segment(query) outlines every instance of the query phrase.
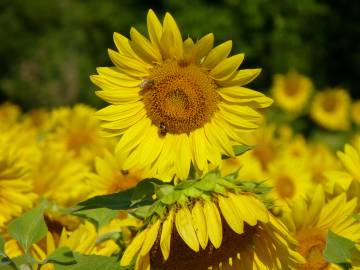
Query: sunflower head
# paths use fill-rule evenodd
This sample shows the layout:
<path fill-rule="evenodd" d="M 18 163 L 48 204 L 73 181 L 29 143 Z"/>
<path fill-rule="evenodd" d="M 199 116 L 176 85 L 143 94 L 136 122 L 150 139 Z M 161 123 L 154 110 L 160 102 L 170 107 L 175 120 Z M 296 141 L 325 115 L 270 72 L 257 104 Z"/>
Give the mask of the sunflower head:
<path fill-rule="evenodd" d="M 151 266 L 160 269 L 188 269 L 192 268 L 205 269 L 252 269 L 256 265 L 260 265 L 270 268 L 285 266 L 292 269 L 302 261 L 302 257 L 292 250 L 296 247 L 296 241 L 289 235 L 286 227 L 269 212 L 266 205 L 270 206 L 269 201 L 263 201 L 267 188 L 258 183 L 236 181 L 236 173 L 222 178 L 218 172 L 214 171 L 207 174 L 200 180 L 183 182 L 177 186 L 163 185 L 158 189 L 157 199 L 147 212 L 145 219 L 146 226 L 134 239 L 124 253 L 120 263 L 123 267 L 129 265 L 137 254 L 135 270 L 147 269 Z"/>
<path fill-rule="evenodd" d="M 0 132 L 0 199 L 1 203 L 0 220 L 0 231 L 6 228 L 6 223 L 10 221 L 14 217 L 19 216 L 23 211 L 32 207 L 37 197 L 31 188 L 33 188 L 30 176 L 32 168 L 31 164 L 28 161 L 30 157 L 36 159 L 36 153 L 23 148 L 16 139 L 14 139 L 11 129 L 9 132 L 4 133 Z"/>
<path fill-rule="evenodd" d="M 355 100 L 351 106 L 351 116 L 352 120 L 356 125 L 360 125 L 360 100 L 356 100 L 356 102 Z"/>
<path fill-rule="evenodd" d="M 175 175 L 181 179 L 186 179 L 189 173 L 191 161 L 200 174 L 207 172 L 211 167 L 220 165 L 222 155 L 235 156 L 233 146 L 245 143 L 242 134 L 258 128 L 262 117 L 258 109 L 268 107 L 273 101 L 260 93 L 243 87 L 259 74 L 260 69 L 237 70 L 245 57 L 242 53 L 229 57 L 232 45 L 231 40 L 215 47 L 213 34 L 206 35 L 195 42 L 190 37 L 184 41 L 173 17 L 167 12 L 162 24 L 151 9 L 147 15 L 148 38 L 142 35 L 133 27 L 130 32 L 130 39 L 118 33 L 114 33 L 114 39 L 118 52 L 109 49 L 110 57 L 115 66 L 98 68 L 98 74 L 91 77 L 92 81 L 102 89 L 96 95 L 112 104 L 96 113 L 103 122 L 104 132 L 110 135 L 122 135 L 116 149 L 117 154 L 124 162 L 121 169 L 126 170 L 149 167 L 154 176 L 167 175 L 167 181 Z"/>
<path fill-rule="evenodd" d="M 345 130 L 349 128 L 350 123 L 349 119 L 350 99 L 349 95 L 347 91 L 342 89 L 329 89 L 318 93 L 315 96 L 312 104 L 311 111 L 311 115 L 314 120 L 321 126 L 327 129 L 334 130 Z"/>
<path fill-rule="evenodd" d="M 302 265 L 299 269 L 303 270 L 312 269 L 316 270 L 325 269 L 332 269 L 330 264 L 325 259 L 323 255 L 326 245 L 328 232 L 331 231 L 338 235 L 352 240 L 356 242 L 359 241 L 360 223 L 353 217 L 357 202 L 357 199 L 347 200 L 345 193 L 339 195 L 328 201 L 326 201 L 325 193 L 323 187 L 319 185 L 314 190 L 311 198 L 304 197 L 294 202 L 290 212 L 284 218 L 285 222 L 297 239 L 299 244 L 298 248 L 298 252 L 306 259 L 306 263 Z"/>
<path fill-rule="evenodd" d="M 282 109 L 288 112 L 293 113 L 299 113 L 304 109 L 312 91 L 313 86 L 311 80 L 308 78 L 295 72 L 290 72 L 286 75 L 275 75 L 272 89 L 272 93 L 274 98 L 275 104 Z"/>

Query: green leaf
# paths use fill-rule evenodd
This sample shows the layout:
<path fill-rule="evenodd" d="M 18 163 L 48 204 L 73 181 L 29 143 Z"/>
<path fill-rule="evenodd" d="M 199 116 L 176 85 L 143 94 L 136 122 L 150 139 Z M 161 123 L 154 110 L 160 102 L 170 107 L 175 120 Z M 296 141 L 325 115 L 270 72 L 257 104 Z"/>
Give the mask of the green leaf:
<path fill-rule="evenodd" d="M 104 208 L 108 208 L 114 210 L 125 210 L 132 209 L 136 207 L 147 205 L 153 203 L 152 196 L 155 191 L 155 186 L 164 184 L 163 182 L 154 178 L 149 179 L 145 179 L 137 184 L 137 186 L 117 193 L 99 196 L 96 196 L 78 204 L 77 208 L 72 212 L 74 213 L 80 211 L 89 209 Z"/>
<path fill-rule="evenodd" d="M 75 212 L 74 211 L 74 215 L 87 219 L 93 223 L 98 228 L 99 228 L 107 224 L 117 216 L 118 212 L 118 210 L 114 210 L 107 208 L 95 208 L 97 209 L 92 209 L 82 210 Z"/>
<path fill-rule="evenodd" d="M 116 193 L 106 195 L 96 196 L 87 200 L 84 201 L 78 204 L 78 209 L 74 210 L 74 213 L 78 211 L 81 211 L 86 209 L 107 208 L 115 210 L 126 210 L 131 208 L 131 199 L 134 192 L 135 188 L 132 188 L 127 190 Z"/>
<path fill-rule="evenodd" d="M 74 255 L 76 260 L 76 264 L 72 264 L 70 269 L 69 266 L 59 264 L 55 265 L 55 270 L 90 270 L 88 269 L 95 270 L 119 270 L 119 264 L 116 259 L 117 258 L 107 256 L 91 255 L 83 255 L 79 253 L 74 253 Z"/>
<path fill-rule="evenodd" d="M 237 145 L 233 146 L 233 148 L 234 152 L 236 157 L 237 156 L 241 155 L 250 150 L 254 148 L 254 146 L 242 145 Z M 222 159 L 228 159 L 231 157 L 224 155 L 223 154 Z"/>
<path fill-rule="evenodd" d="M 3 257 L 7 257 L 7 255 L 5 253 L 5 242 L 4 238 L 0 235 L 0 259 Z"/>
<path fill-rule="evenodd" d="M 26 252 L 31 246 L 33 244 L 39 241 L 45 237 L 48 231 L 43 215 L 45 204 L 41 202 L 38 206 L 32 209 L 21 216 L 15 219 L 9 223 L 8 227 L 8 231 L 11 236 L 17 240 Z"/>
<path fill-rule="evenodd" d="M 51 263 L 65 265 L 73 264 L 76 263 L 74 255 L 72 251 L 67 247 L 60 247 L 52 252 L 47 258 L 47 259 L 42 262 L 42 264 Z"/>
<path fill-rule="evenodd" d="M 329 231 L 327 237 L 326 246 L 324 252 L 324 256 L 325 260 L 331 263 L 341 264 L 342 263 L 348 263 L 352 257 L 353 249 L 356 249 L 355 244 L 354 242 L 346 238 L 340 236 L 336 234 L 331 231 Z"/>
<path fill-rule="evenodd" d="M 25 254 L 14 258 L 13 257 L 12 261 L 17 268 L 18 269 L 23 270 L 27 269 L 32 270 L 31 265 L 38 262 L 28 253 Z"/>
<path fill-rule="evenodd" d="M 155 189 L 159 187 L 157 186 L 165 185 L 165 183 L 155 178 L 148 178 L 150 179 L 145 179 L 137 184 L 131 199 L 131 205 L 144 205 L 151 204 L 153 201 L 152 197 L 155 193 Z"/>

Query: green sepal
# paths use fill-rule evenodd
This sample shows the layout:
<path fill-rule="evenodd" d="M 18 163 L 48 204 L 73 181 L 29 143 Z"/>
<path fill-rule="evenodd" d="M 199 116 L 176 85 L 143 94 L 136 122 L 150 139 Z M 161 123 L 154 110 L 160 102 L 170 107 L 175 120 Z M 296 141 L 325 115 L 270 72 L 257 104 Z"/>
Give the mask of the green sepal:
<path fill-rule="evenodd" d="M 234 144 L 233 149 L 235 156 L 239 156 L 250 150 L 254 148 L 254 146 L 244 145 L 235 145 Z M 222 155 L 222 159 L 227 159 L 231 158 L 231 157 L 224 155 Z"/>

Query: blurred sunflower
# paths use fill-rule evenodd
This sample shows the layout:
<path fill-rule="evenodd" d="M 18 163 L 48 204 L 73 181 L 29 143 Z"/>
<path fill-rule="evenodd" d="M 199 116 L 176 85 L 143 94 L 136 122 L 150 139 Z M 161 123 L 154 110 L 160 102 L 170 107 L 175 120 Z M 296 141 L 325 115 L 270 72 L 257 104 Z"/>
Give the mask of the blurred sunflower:
<path fill-rule="evenodd" d="M 87 165 L 74 157 L 74 153 L 67 151 L 62 144 L 46 141 L 40 146 L 41 155 L 31 176 L 34 187 L 34 192 L 63 207 L 70 207 L 83 200 L 86 199 L 91 190 L 91 187 L 88 182 L 89 169 Z"/>
<path fill-rule="evenodd" d="M 274 78 L 272 89 L 271 89 L 275 104 L 282 109 L 288 112 L 293 113 L 298 113 L 302 111 L 306 106 L 313 88 L 313 85 L 310 79 L 302 75 L 295 72 L 290 72 L 286 75 L 275 75 Z"/>
<path fill-rule="evenodd" d="M 326 237 L 328 232 L 331 231 L 338 235 L 352 240 L 356 242 L 360 241 L 360 223 L 353 218 L 357 198 L 348 202 L 344 193 L 325 203 L 325 195 L 322 187 L 318 186 L 312 195 L 310 200 L 299 200 L 295 201 L 290 214 L 285 217 L 285 222 L 296 237 L 299 244 L 298 251 L 306 260 L 305 264 L 298 268 L 302 270 L 320 270 L 341 269 L 325 261 L 323 254 L 326 244 Z"/>
<path fill-rule="evenodd" d="M 96 173 L 92 173 L 90 176 L 90 181 L 93 191 L 91 195 L 92 196 L 115 193 L 135 186 L 139 181 L 143 179 L 143 172 L 139 171 L 130 171 L 132 172 L 121 170 L 120 163 L 115 156 L 113 156 L 110 152 L 106 151 L 103 158 L 97 157 L 95 160 L 95 165 Z"/>
<path fill-rule="evenodd" d="M 342 165 L 343 169 L 341 170 L 330 170 L 325 173 L 325 175 L 329 180 L 334 182 L 338 184 L 346 191 L 349 187 L 352 181 L 353 182 L 360 186 L 360 150 L 358 150 L 351 145 L 346 143 L 345 147 L 344 152 L 338 151 L 337 155 Z"/>
<path fill-rule="evenodd" d="M 104 121 L 103 128 L 108 135 L 122 135 L 116 148 L 117 155 L 124 156 L 123 170 L 130 170 L 135 167 L 151 167 L 154 174 L 171 173 L 184 180 L 188 175 L 191 161 L 200 173 L 208 171 L 208 161 L 215 166 L 220 164 L 222 154 L 233 157 L 234 153 L 233 146 L 243 143 L 241 132 L 257 129 L 262 117 L 258 109 L 269 107 L 273 100 L 258 92 L 242 87 L 258 76 L 260 69 L 237 70 L 244 59 L 244 53 L 228 57 L 233 43 L 228 41 L 213 48 L 214 38 L 213 34 L 209 34 L 195 42 L 190 38 L 183 41 L 179 28 L 171 15 L 167 12 L 162 25 L 151 9 L 147 17 L 149 40 L 132 27 L 130 32 L 131 40 L 117 33 L 113 37 L 119 53 L 109 49 L 110 58 L 116 67 L 97 68 L 99 75 L 92 76 L 91 80 L 103 90 L 96 93 L 111 105 L 97 112 L 97 116 Z"/>
<path fill-rule="evenodd" d="M 97 233 L 95 226 L 91 223 L 86 221 L 85 223 L 80 225 L 75 231 L 68 231 L 64 228 L 62 228 L 60 236 L 59 234 L 48 231 L 46 238 L 37 244 L 33 244 L 30 250 L 31 255 L 38 261 L 43 261 L 56 249 L 62 247 L 67 247 L 73 251 L 88 255 L 92 254 L 97 255 L 110 256 L 119 250 L 119 247 L 114 240 L 110 239 L 103 241 L 99 241 L 104 234 L 109 231 L 111 227 L 103 229 L 102 232 Z M 5 253 L 11 258 L 21 255 L 23 255 L 23 251 L 15 239 L 11 239 L 5 243 Z M 50 264 L 46 264 L 36 269 L 47 270 L 55 270 L 54 265 Z M 117 230 L 117 232 L 121 230 L 120 225 Z M 119 225 L 121 224 L 117 223 L 115 224 Z"/>
<path fill-rule="evenodd" d="M 235 183 L 219 176 L 208 174 L 201 180 L 192 182 L 184 182 L 183 189 L 176 189 L 158 201 L 167 204 L 166 208 L 157 207 L 157 214 L 150 215 L 147 226 L 134 239 L 126 249 L 120 262 L 120 266 L 128 266 L 137 255 L 135 270 L 150 269 L 150 265 L 157 269 L 177 269 L 181 270 L 196 269 L 270 269 L 293 269 L 304 260 L 294 249 L 297 243 L 289 234 L 285 226 L 270 213 L 260 197 L 251 192 L 240 192 Z"/>
<path fill-rule="evenodd" d="M 290 205 L 295 201 L 301 198 L 306 196 L 307 192 L 310 190 L 313 185 L 311 181 L 311 173 L 308 169 L 303 162 L 298 162 L 294 160 L 290 160 L 285 156 L 284 158 L 276 160 L 276 161 L 270 164 L 269 171 L 269 184 L 274 188 L 270 193 L 275 200 L 274 205 L 278 206 L 282 209 L 286 208 Z"/>
<path fill-rule="evenodd" d="M 85 162 L 92 162 L 95 156 L 101 156 L 106 148 L 111 145 L 111 140 L 107 140 L 101 136 L 100 123 L 94 116 L 95 112 L 94 109 L 86 105 L 78 104 L 71 109 L 67 107 L 55 109 L 52 113 L 49 125 L 51 140 L 61 143 L 69 150 L 74 152 L 76 157 L 79 158 Z"/>
<path fill-rule="evenodd" d="M 351 116 L 352 120 L 356 125 L 360 125 L 360 100 L 357 100 L 353 102 L 351 106 Z"/>
<path fill-rule="evenodd" d="M 348 129 L 350 125 L 349 116 L 350 103 L 350 99 L 349 95 L 347 91 L 343 89 L 330 89 L 320 92 L 315 96 L 311 107 L 311 111 L 310 115 L 319 125 L 327 129 L 332 130 L 344 130 Z"/>
<path fill-rule="evenodd" d="M 7 102 L 0 104 L 0 130 L 9 126 L 10 125 L 14 124 L 18 120 L 21 115 L 21 110 L 17 105 Z"/>
<path fill-rule="evenodd" d="M 31 157 L 27 157 L 25 152 L 15 143 L 10 133 L 0 133 L 0 203 L 1 207 L 0 214 L 0 232 L 5 228 L 7 222 L 12 218 L 20 215 L 23 211 L 32 207 L 34 202 L 37 198 L 36 194 L 32 192 L 32 184 L 30 179 L 31 165 L 26 161 Z"/>

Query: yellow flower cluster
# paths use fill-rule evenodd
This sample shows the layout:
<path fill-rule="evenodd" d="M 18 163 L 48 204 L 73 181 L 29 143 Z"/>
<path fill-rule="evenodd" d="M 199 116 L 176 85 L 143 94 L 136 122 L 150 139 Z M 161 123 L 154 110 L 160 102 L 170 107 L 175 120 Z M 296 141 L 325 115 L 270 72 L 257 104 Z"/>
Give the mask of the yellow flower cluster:
<path fill-rule="evenodd" d="M 111 105 L 98 111 L 82 104 L 50 110 L 40 109 L 23 113 L 14 105 L 7 103 L 0 105 L 0 231 L 5 241 L 5 254 L 12 259 L 25 253 L 20 244 L 6 231 L 9 222 L 37 204 L 44 197 L 49 203 L 44 215 L 48 230 L 46 237 L 30 247 L 29 254 L 41 262 L 58 247 L 67 247 L 76 252 L 88 255 L 112 256 L 118 258 L 119 269 L 149 270 L 154 269 L 206 269 L 264 270 L 269 269 L 329 270 L 341 268 L 324 257 L 329 231 L 359 244 L 360 240 L 359 204 L 360 188 L 360 135 L 351 131 L 353 141 L 337 152 L 327 144 L 298 133 L 296 128 L 288 122 L 264 117 L 265 109 L 272 104 L 272 99 L 245 86 L 259 75 L 260 69 L 239 69 L 245 54 L 230 55 L 232 42 L 228 41 L 214 47 L 214 34 L 209 34 L 195 41 L 190 38 L 184 40 L 174 18 L 167 12 L 162 23 L 151 9 L 147 17 L 148 39 L 132 27 L 129 39 L 117 33 L 113 36 L 117 51 L 108 50 L 114 67 L 100 67 L 90 79 L 101 89 L 95 93 Z M 278 107 L 296 117 L 308 110 L 314 121 L 328 130 L 345 130 L 350 128 L 350 115 L 357 126 L 360 122 L 360 102 L 354 102 L 350 111 L 351 100 L 346 90 L 336 89 L 319 92 L 312 98 L 313 84 L 309 78 L 294 72 L 284 75 L 277 75 L 271 92 Z M 64 209 L 71 209 L 80 202 L 98 195 L 107 195 L 128 189 L 135 190 L 137 201 L 128 204 L 135 205 L 145 198 L 150 202 L 125 213 L 121 211 L 106 224 L 97 229 L 90 221 L 69 214 Z M 148 190 L 133 189 L 143 178 L 150 178 L 155 190 L 149 197 Z M 119 231 L 126 235 L 123 246 L 108 235 Z M 35 266 L 43 270 L 54 270 L 55 266 L 50 263 Z"/>
<path fill-rule="evenodd" d="M 279 108 L 284 112 L 289 113 L 290 117 L 295 118 L 302 115 L 308 115 L 321 127 L 327 130 L 334 131 L 345 131 L 351 129 L 351 122 L 356 126 L 360 126 L 360 100 L 356 100 L 352 101 L 348 92 L 344 89 L 339 87 L 326 89 L 321 91 L 316 91 L 313 83 L 310 78 L 293 71 L 286 74 L 278 74 L 274 76 L 273 84 L 271 88 L 271 93 L 275 102 L 275 106 Z"/>

